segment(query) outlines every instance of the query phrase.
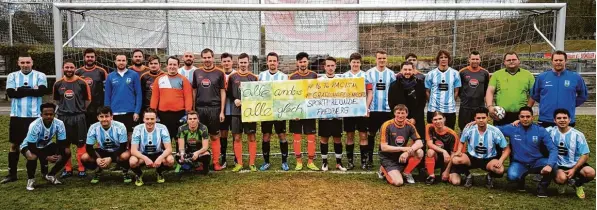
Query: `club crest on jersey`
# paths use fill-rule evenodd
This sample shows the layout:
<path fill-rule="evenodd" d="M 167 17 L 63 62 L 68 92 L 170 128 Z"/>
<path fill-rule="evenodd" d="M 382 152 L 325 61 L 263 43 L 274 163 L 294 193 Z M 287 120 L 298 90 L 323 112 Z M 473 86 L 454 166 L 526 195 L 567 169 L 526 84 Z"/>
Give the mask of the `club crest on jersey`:
<path fill-rule="evenodd" d="M 127 78 L 126 81 L 127 84 L 130 84 L 132 80 L 131 78 Z"/>
<path fill-rule="evenodd" d="M 564 82 L 564 86 L 567 87 L 571 86 L 570 85 L 570 81 L 569 80 L 565 80 Z"/>
<path fill-rule="evenodd" d="M 434 143 L 435 145 L 441 148 L 444 148 L 444 143 L 442 141 L 438 140 L 437 139 Z"/>
<path fill-rule="evenodd" d="M 201 80 L 201 85 L 205 88 L 207 88 L 211 86 L 211 81 L 208 79 L 206 78 Z"/>
<path fill-rule="evenodd" d="M 395 139 L 395 143 L 400 146 L 404 144 L 405 142 L 405 138 L 402 136 L 397 136 Z"/>
<path fill-rule="evenodd" d="M 84 80 L 89 86 L 93 85 L 93 79 L 88 77 L 85 77 Z"/>
<path fill-rule="evenodd" d="M 74 91 L 69 89 L 70 90 L 66 90 L 64 93 L 64 97 L 68 100 L 70 100 L 74 98 Z"/>
<path fill-rule="evenodd" d="M 532 138 L 532 142 L 536 144 L 538 143 L 538 136 L 533 136 Z"/>
<path fill-rule="evenodd" d="M 479 85 L 479 81 L 476 79 L 474 78 L 469 81 L 469 86 L 475 88 Z"/>

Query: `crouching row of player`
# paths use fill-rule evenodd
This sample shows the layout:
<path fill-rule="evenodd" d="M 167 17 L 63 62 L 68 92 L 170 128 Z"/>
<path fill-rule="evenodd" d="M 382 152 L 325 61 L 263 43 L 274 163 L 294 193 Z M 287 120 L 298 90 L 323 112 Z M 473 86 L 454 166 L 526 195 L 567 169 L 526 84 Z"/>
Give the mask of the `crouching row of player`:
<path fill-rule="evenodd" d="M 482 107 L 475 111 L 475 121 L 469 123 L 462 133 L 461 138 L 452 130 L 444 125 L 446 117 L 440 112 L 433 112 L 432 123 L 426 126 L 426 142 L 428 149 L 424 160 L 428 175 L 426 183 L 432 185 L 435 181 L 435 169 L 440 167 L 441 179 L 455 185 L 461 185 L 461 174 L 466 175 L 464 187 L 471 187 L 473 183 L 473 176 L 469 170 L 478 168 L 487 171 L 486 180 L 486 187 L 493 188 L 493 179 L 504 175 L 505 170 L 504 161 L 510 156 L 510 163 L 507 173 L 508 180 L 516 183 L 518 191 L 525 191 L 525 178 L 529 173 L 540 174 L 542 178 L 537 187 L 537 197 L 547 197 L 547 188 L 552 179 L 560 185 L 559 192 L 564 194 L 567 184 L 575 188 L 578 197 L 584 198 L 585 194 L 582 185 L 595 178 L 595 170 L 587 164 L 589 150 L 584 134 L 569 126 L 570 120 L 570 113 L 564 109 L 557 109 L 554 113 L 554 121 L 557 126 L 546 129 L 532 122 L 533 116 L 532 107 L 522 107 L 519 112 L 519 120 L 511 124 L 502 126 L 494 126 L 487 123 L 489 114 L 487 108 Z M 384 178 L 392 185 L 400 186 L 404 183 L 402 172 L 408 183 L 415 183 L 411 173 L 424 157 L 423 150 L 424 146 L 414 126 L 406 120 L 408 109 L 403 105 L 398 105 L 393 109 L 395 118 L 384 123 L 381 129 L 381 150 L 380 154 L 381 166 L 378 174 L 380 179 Z M 409 146 L 408 139 L 415 141 Z M 510 143 L 504 138 L 509 137 Z"/>

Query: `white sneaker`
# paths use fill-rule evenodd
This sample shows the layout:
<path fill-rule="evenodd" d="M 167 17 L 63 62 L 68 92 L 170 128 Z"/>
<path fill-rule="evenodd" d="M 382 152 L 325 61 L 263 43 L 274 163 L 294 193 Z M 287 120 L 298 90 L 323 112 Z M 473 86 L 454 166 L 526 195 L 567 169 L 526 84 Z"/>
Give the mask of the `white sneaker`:
<path fill-rule="evenodd" d="M 336 169 L 342 171 L 347 171 L 346 167 L 345 169 L 341 164 L 336 164 Z"/>
<path fill-rule="evenodd" d="M 35 179 L 28 179 L 26 189 L 30 191 L 34 190 L 35 189 L 34 187 L 35 183 Z"/>
<path fill-rule="evenodd" d="M 385 178 L 383 172 L 382 174 L 381 166 L 378 171 L 376 173 L 378 177 L 378 179 L 383 180 Z"/>
<path fill-rule="evenodd" d="M 329 169 L 328 170 L 328 165 L 329 164 L 326 163 L 322 164 L 322 166 L 321 170 L 324 171 L 328 171 Z"/>
<path fill-rule="evenodd" d="M 413 178 L 412 174 L 404 174 L 405 179 L 406 177 L 406 182 L 410 184 L 414 184 L 415 182 L 414 178 Z"/>
<path fill-rule="evenodd" d="M 225 169 L 227 167 L 227 163 L 225 162 L 221 165 L 221 169 Z"/>
<path fill-rule="evenodd" d="M 54 176 L 47 175 L 46 174 L 45 179 L 52 184 L 56 185 L 63 184 Z"/>

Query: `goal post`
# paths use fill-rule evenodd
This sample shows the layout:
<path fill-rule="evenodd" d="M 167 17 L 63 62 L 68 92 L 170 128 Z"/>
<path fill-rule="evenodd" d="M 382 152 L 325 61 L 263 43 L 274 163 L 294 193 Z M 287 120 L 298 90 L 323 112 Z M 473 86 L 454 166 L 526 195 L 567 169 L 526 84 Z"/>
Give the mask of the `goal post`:
<path fill-rule="evenodd" d="M 62 63 L 64 56 L 63 48 L 64 42 L 64 32 L 63 25 L 65 12 L 82 11 L 86 12 L 95 11 L 120 11 L 124 10 L 131 11 L 211 11 L 260 12 L 259 26 L 266 21 L 260 18 L 267 17 L 263 12 L 280 12 L 289 11 L 293 12 L 304 11 L 318 12 L 318 14 L 325 14 L 331 12 L 357 12 L 356 22 L 358 26 L 366 12 L 380 12 L 381 23 L 384 23 L 384 15 L 388 15 L 403 19 L 411 22 L 413 17 L 399 17 L 391 12 L 406 11 L 510 11 L 556 11 L 555 29 L 551 32 L 555 38 L 554 45 L 557 50 L 564 50 L 564 45 L 566 10 L 566 3 L 470 3 L 408 4 L 209 4 L 187 3 L 65 3 L 55 2 L 53 6 L 53 25 L 56 77 L 62 77 Z M 513 39 L 528 39 L 514 32 Z M 306 43 L 315 45 L 324 41 L 315 41 L 311 43 Z M 303 42 L 294 40 L 295 44 L 306 44 Z M 425 42 L 421 42 L 418 47 L 425 47 Z M 357 41 L 356 46 L 360 51 L 361 47 Z M 286 47 L 295 45 L 284 43 Z M 388 43 L 380 42 L 381 47 Z M 469 49 L 476 49 L 480 46 L 474 46 Z M 488 28 L 493 23 L 486 23 Z M 453 27 L 448 25 L 439 25 L 445 27 Z M 372 21 L 371 25 L 379 24 Z M 339 35 L 340 31 L 331 36 Z M 456 20 L 456 14 L 452 17 Z M 357 27 L 357 33 L 361 29 Z M 264 49 L 258 49 L 263 53 Z M 376 34 L 377 40 L 380 35 Z M 401 25 L 405 29 L 407 26 Z M 213 46 L 203 46 L 212 48 Z M 543 39 L 547 39 L 542 35 Z M 393 40 L 385 40 L 390 42 Z"/>

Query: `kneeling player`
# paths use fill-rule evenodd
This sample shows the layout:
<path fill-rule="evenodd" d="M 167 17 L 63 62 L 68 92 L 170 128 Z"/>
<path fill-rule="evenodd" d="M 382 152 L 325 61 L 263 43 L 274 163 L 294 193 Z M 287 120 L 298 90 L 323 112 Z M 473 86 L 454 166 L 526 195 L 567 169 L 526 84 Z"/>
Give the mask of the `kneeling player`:
<path fill-rule="evenodd" d="M 554 113 L 554 121 L 558 127 L 547 128 L 558 149 L 558 160 L 557 162 L 558 168 L 555 180 L 556 183 L 562 185 L 568 183 L 576 189 L 576 193 L 579 198 L 584 199 L 585 195 L 583 187 L 583 184 L 594 180 L 596 172 L 587 162 L 588 160 L 590 151 L 584 134 L 576 129 L 570 126 L 570 114 L 568 110 L 564 109 L 557 109 Z M 558 190 L 561 194 L 565 193 L 566 188 L 563 186 Z"/>
<path fill-rule="evenodd" d="M 186 169 L 194 168 L 200 166 L 197 164 L 201 163 L 202 165 L 200 172 L 202 174 L 207 174 L 209 171 L 209 164 L 211 159 L 211 155 L 209 151 L 209 135 L 207 127 L 199 122 L 198 113 L 195 111 L 189 111 L 187 114 L 187 124 L 183 125 L 179 127 L 177 136 L 178 142 L 177 142 L 179 153 L 176 158 L 179 164 L 177 166 L 175 170 L 176 174 L 181 172 L 181 168 Z"/>
<path fill-rule="evenodd" d="M 396 186 L 401 186 L 403 183 L 403 179 L 401 173 L 403 169 L 408 183 L 414 183 L 414 179 L 410 173 L 420 162 L 423 156 L 423 145 L 419 135 L 416 130 L 414 125 L 410 124 L 406 119 L 409 111 L 405 105 L 400 104 L 395 106 L 393 110 L 394 112 L 395 118 L 384 123 L 381 128 L 381 150 L 380 155 L 381 165 L 379 175 L 383 174 L 388 182 Z M 411 139 L 415 142 L 410 146 L 408 146 L 408 139 Z"/>
<path fill-rule="evenodd" d="M 508 147 L 508 143 L 500 130 L 492 125 L 487 124 L 488 116 L 489 116 L 487 108 L 482 107 L 475 110 L 475 124 L 464 129 L 462 133 L 460 142 L 457 150 L 452 159 L 455 169 L 463 171 L 466 176 L 465 187 L 471 187 L 473 183 L 473 177 L 469 170 L 472 169 L 479 168 L 488 172 L 489 172 L 486 176 L 486 187 L 493 188 L 493 178 L 503 176 L 504 170 L 503 162 L 510 154 L 510 148 Z M 504 149 L 501 156 L 497 157 L 498 153 L 496 150 L 497 147 Z M 467 143 L 466 154 L 462 154 L 464 143 Z M 460 178 L 458 175 L 458 182 Z"/>
<path fill-rule="evenodd" d="M 135 185 L 139 186 L 143 185 L 141 166 L 145 165 L 152 168 L 156 168 L 157 176 L 157 182 L 161 184 L 165 182 L 162 172 L 168 167 L 172 167 L 174 164 L 174 158 L 171 153 L 172 153 L 171 139 L 166 126 L 156 122 L 156 111 L 152 109 L 149 109 L 145 111 L 143 118 L 144 123 L 139 125 L 135 126 L 133 133 L 131 147 L 131 156 L 129 160 L 131 169 L 136 175 L 136 180 Z"/>
<path fill-rule="evenodd" d="M 434 172 L 435 168 L 440 168 L 440 172 L 442 181 L 448 181 L 454 185 L 460 185 L 460 179 L 459 174 L 452 171 L 451 168 L 452 165 L 451 156 L 457 148 L 460 141 L 459 136 L 451 129 L 445 126 L 445 117 L 442 112 L 437 111 L 433 113 L 432 120 L 432 124 L 428 124 L 426 127 L 426 141 L 428 148 L 425 159 L 425 165 L 427 170 L 428 176 L 426 180 L 426 184 L 430 185 L 435 182 L 435 176 Z"/>
<path fill-rule="evenodd" d="M 42 111 L 42 116 L 31 123 L 28 130 L 27 135 L 23 142 L 20 146 L 20 150 L 27 160 L 26 164 L 28 179 L 26 189 L 31 191 L 34 190 L 35 185 L 35 181 L 34 177 L 37 166 L 37 159 L 43 159 L 55 164 L 48 174 L 43 175 L 46 180 L 52 184 L 62 184 L 55 176 L 58 171 L 63 168 L 70 155 L 66 150 L 67 143 L 64 123 L 60 120 L 54 118 L 55 114 L 56 105 L 49 103 L 45 103 L 40 106 L 40 110 Z M 55 135 L 56 137 L 56 143 L 51 142 Z"/>
<path fill-rule="evenodd" d="M 112 162 L 116 162 L 119 166 L 123 168 L 123 177 L 125 183 L 129 183 L 132 181 L 128 173 L 130 153 L 127 149 L 126 145 L 127 141 L 127 131 L 125 125 L 117 121 L 113 121 L 113 113 L 110 107 L 100 107 L 97 111 L 98 115 L 97 118 L 99 122 L 97 122 L 91 125 L 87 134 L 86 147 L 86 152 L 81 157 L 83 163 L 87 169 L 93 169 L 97 168 L 95 175 L 91 181 L 94 184 L 99 182 L 102 170 L 108 168 Z M 99 148 L 93 148 L 96 143 L 98 144 Z"/>

